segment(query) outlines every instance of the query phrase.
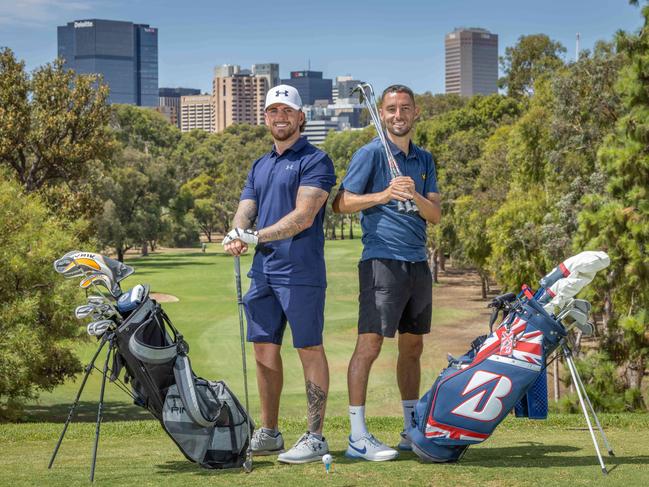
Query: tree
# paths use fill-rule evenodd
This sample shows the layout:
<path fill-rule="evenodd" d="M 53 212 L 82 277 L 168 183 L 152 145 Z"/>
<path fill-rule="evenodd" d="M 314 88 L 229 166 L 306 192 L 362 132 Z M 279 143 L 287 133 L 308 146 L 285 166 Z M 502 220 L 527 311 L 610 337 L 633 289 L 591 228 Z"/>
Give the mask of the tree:
<path fill-rule="evenodd" d="M 35 398 L 40 390 L 51 390 L 81 370 L 80 363 L 70 348 L 70 339 L 79 337 L 79 328 L 73 316 L 74 302 L 79 293 L 78 288 L 72 286 L 54 271 L 52 262 L 80 244 L 75 238 L 74 227 L 70 230 L 56 217 L 50 215 L 36 194 L 24 195 L 17 183 L 8 181 L 0 173 L 0 218 L 3 230 L 0 234 L 0 293 L 2 300 L 0 307 L 0 418 L 15 418 L 24 400 Z"/>
<path fill-rule="evenodd" d="M 505 55 L 500 58 L 500 65 L 504 76 L 499 79 L 499 86 L 506 89 L 509 96 L 518 97 L 532 94 L 535 81 L 541 76 L 549 73 L 564 65 L 561 55 L 566 52 L 566 48 L 558 41 L 554 41 L 544 34 L 520 36 L 516 45 L 505 49 Z"/>
<path fill-rule="evenodd" d="M 115 157 L 109 170 L 102 176 L 98 177 L 97 193 L 104 201 L 102 211 L 98 218 L 97 231 L 100 240 L 105 246 L 114 247 L 118 260 L 122 261 L 126 251 L 139 244 L 150 243 L 154 249 L 157 241 L 162 235 L 164 230 L 163 211 L 176 190 L 168 165 L 164 160 L 127 147 Z"/>
<path fill-rule="evenodd" d="M 75 75 L 73 71 L 64 69 L 63 61 L 59 59 L 36 69 L 30 76 L 25 71 L 23 62 L 17 62 L 11 49 L 5 48 L 0 51 L 0 164 L 11 169 L 26 191 L 33 191 L 49 184 L 63 183 L 74 185 L 86 172 L 89 161 L 106 158 L 110 155 L 112 136 L 107 127 L 110 116 L 110 108 L 107 104 L 108 89 L 96 75 Z"/>
<path fill-rule="evenodd" d="M 607 180 L 605 192 L 585 197 L 584 209 L 579 216 L 579 230 L 575 242 L 575 247 L 601 249 L 607 251 L 612 261 L 605 279 L 595 280 L 592 291 L 605 297 L 604 311 L 607 330 L 606 347 L 614 361 L 623 366 L 626 388 L 640 390 L 649 359 L 649 212 L 647 189 L 649 185 L 649 156 L 646 149 L 649 139 L 649 99 L 646 88 L 649 75 L 649 8 L 643 9 L 644 27 L 636 36 L 618 32 L 616 40 L 618 50 L 628 56 L 629 62 L 622 68 L 618 88 L 625 114 L 617 121 L 614 133 L 606 138 L 598 155 L 598 162 Z"/>
<path fill-rule="evenodd" d="M 119 141 L 125 146 L 132 147 L 140 151 L 155 155 L 164 154 L 175 147 L 181 138 L 181 132 L 176 126 L 169 123 L 162 114 L 152 110 L 128 105 L 115 105 L 111 125 Z"/>
<path fill-rule="evenodd" d="M 188 182 L 180 188 L 181 198 L 191 201 L 191 212 L 208 242 L 212 242 L 212 234 L 227 217 L 225 209 L 220 203 L 216 189 L 216 183 L 215 179 L 204 173 Z"/>

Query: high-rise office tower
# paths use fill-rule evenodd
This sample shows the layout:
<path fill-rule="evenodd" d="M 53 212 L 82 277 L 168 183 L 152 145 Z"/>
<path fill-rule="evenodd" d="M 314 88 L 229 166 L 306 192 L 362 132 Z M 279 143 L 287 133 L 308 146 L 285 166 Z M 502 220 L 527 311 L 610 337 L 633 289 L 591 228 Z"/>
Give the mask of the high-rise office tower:
<path fill-rule="evenodd" d="M 191 96 L 182 96 L 180 103 L 180 127 L 182 132 L 187 132 L 196 129 L 202 130 L 208 132 L 214 132 L 214 105 L 211 95 L 195 95 Z"/>
<path fill-rule="evenodd" d="M 130 22 L 92 19 L 69 22 L 66 26 L 58 26 L 58 55 L 64 59 L 66 67 L 78 73 L 100 73 L 110 89 L 109 102 L 154 107 L 158 107 L 158 30 L 146 24 L 134 24 Z"/>
<path fill-rule="evenodd" d="M 169 118 L 170 123 L 177 125 L 180 129 L 180 105 L 182 96 L 187 96 L 200 95 L 200 89 L 184 88 L 179 87 L 177 88 L 159 88 L 159 111 Z"/>
<path fill-rule="evenodd" d="M 450 94 L 459 94 L 463 96 L 472 96 L 478 94 L 489 95 L 497 92 L 498 70 L 498 35 L 481 28 L 458 28 L 445 36 L 445 93 Z"/>
<path fill-rule="evenodd" d="M 246 69 L 242 70 L 238 65 L 225 65 L 215 68 L 215 77 L 213 81 L 213 97 L 215 122 L 214 127 L 214 132 L 220 132 L 230 125 L 240 123 L 247 123 L 253 125 L 259 125 L 264 124 L 264 109 L 265 97 L 270 86 L 267 73 L 257 75 Z"/>
<path fill-rule="evenodd" d="M 282 79 L 282 83 L 293 87 L 297 89 L 301 97 L 303 104 L 308 105 L 314 105 L 316 100 L 325 100 L 332 102 L 332 79 L 323 79 L 323 73 L 321 72 L 307 70 L 305 71 L 294 71 L 290 73 L 290 79 Z"/>
<path fill-rule="evenodd" d="M 269 88 L 280 84 L 279 69 L 279 64 L 275 63 L 266 63 L 262 64 L 252 64 L 252 74 L 255 76 L 262 76 L 266 78 L 268 83 Z"/>

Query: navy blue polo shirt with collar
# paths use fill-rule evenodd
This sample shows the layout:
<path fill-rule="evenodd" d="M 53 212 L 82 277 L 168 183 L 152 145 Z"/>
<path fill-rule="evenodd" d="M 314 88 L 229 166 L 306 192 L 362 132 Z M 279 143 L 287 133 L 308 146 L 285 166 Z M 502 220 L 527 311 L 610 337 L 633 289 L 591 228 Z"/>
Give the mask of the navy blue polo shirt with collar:
<path fill-rule="evenodd" d="M 315 187 L 330 192 L 336 181 L 333 162 L 326 153 L 309 143 L 305 137 L 301 137 L 289 148 L 280 155 L 273 149 L 254 162 L 248 176 L 240 198 L 242 200 L 250 199 L 256 201 L 258 214 L 256 226 L 257 230 L 270 226 L 295 209 L 297 192 L 300 186 Z M 269 284 L 292 285 L 326 286 L 326 276 L 324 256 L 324 233 L 323 228 L 325 209 L 324 204 L 313 221 L 312 226 L 291 238 L 258 244 L 248 277 L 264 277 Z"/>
<path fill-rule="evenodd" d="M 386 204 L 378 205 L 361 211 L 361 220 L 363 249 L 361 260 L 380 258 L 417 262 L 426 260 L 426 222 L 420 215 L 409 215 L 398 212 L 396 200 L 392 200 Z M 365 194 L 381 192 L 387 188 L 391 179 L 386 156 L 380 139 L 377 137 L 354 153 L 340 188 L 355 194 Z M 388 138 L 388 145 L 403 175 L 411 177 L 415 183 L 416 191 L 423 196 L 438 192 L 435 167 L 431 154 L 411 142 L 407 156 L 394 144 Z"/>

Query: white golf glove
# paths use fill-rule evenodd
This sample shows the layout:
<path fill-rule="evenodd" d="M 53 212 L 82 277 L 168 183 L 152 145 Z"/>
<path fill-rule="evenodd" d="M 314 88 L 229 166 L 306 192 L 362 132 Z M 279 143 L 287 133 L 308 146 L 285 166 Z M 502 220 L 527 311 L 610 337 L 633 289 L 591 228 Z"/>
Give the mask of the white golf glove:
<path fill-rule="evenodd" d="M 235 240 L 239 240 L 248 245 L 257 245 L 258 241 L 258 232 L 251 229 L 234 228 L 225 236 L 222 242 L 223 246 L 230 243 Z"/>

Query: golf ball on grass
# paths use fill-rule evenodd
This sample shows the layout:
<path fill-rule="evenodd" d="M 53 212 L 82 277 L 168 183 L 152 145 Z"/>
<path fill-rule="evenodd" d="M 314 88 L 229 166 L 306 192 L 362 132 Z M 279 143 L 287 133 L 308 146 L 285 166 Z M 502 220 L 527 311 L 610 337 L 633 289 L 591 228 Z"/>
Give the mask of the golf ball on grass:
<path fill-rule="evenodd" d="M 331 465 L 333 461 L 333 457 L 329 454 L 325 454 L 322 458 L 322 462 L 324 465 L 327 473 L 329 473 Z"/>

